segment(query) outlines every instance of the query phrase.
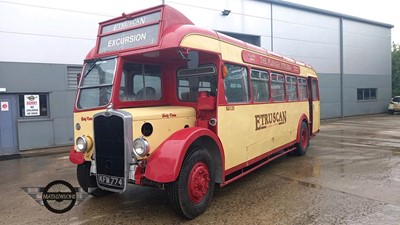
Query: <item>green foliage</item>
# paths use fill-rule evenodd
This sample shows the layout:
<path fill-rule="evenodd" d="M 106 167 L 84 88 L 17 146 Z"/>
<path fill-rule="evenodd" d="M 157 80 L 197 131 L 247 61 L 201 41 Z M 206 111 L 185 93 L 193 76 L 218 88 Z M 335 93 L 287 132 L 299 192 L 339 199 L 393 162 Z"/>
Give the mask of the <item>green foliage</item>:
<path fill-rule="evenodd" d="M 392 51 L 392 92 L 393 96 L 399 96 L 400 94 L 400 45 L 393 42 Z"/>

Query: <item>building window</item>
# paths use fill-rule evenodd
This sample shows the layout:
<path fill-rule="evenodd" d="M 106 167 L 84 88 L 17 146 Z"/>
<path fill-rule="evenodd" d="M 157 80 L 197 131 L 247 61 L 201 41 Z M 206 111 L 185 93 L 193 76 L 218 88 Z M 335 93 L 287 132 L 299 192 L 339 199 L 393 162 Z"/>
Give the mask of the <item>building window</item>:
<path fill-rule="evenodd" d="M 70 66 L 68 66 L 67 69 L 67 88 L 70 89 L 76 89 L 78 85 L 79 81 L 79 76 L 82 70 L 82 67 Z"/>
<path fill-rule="evenodd" d="M 29 94 L 22 94 L 18 95 L 19 99 L 19 117 L 22 118 L 31 118 L 44 117 L 48 117 L 49 113 L 48 104 L 48 94 L 36 94 L 38 93 L 33 94 L 27 93 Z"/>
<path fill-rule="evenodd" d="M 248 79 L 248 75 L 247 70 L 245 67 L 227 64 L 226 65 L 227 71 L 227 75 L 225 79 L 224 78 L 224 83 L 226 99 L 228 103 L 235 103 L 248 102 L 249 100 Z"/>
<path fill-rule="evenodd" d="M 359 88 L 361 89 L 357 89 L 357 100 L 361 100 L 359 101 L 366 100 L 376 100 L 377 98 L 377 89 L 375 88 Z"/>

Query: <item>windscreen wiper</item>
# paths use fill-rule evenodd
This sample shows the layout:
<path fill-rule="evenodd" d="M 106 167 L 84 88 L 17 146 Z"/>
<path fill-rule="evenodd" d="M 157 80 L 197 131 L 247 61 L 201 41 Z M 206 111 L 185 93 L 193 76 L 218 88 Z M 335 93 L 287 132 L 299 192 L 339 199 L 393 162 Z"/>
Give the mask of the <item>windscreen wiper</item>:
<path fill-rule="evenodd" d="M 85 78 L 92 70 L 96 65 L 97 62 L 103 59 L 100 58 L 98 58 L 94 60 L 92 65 L 85 74 L 84 77 Z"/>

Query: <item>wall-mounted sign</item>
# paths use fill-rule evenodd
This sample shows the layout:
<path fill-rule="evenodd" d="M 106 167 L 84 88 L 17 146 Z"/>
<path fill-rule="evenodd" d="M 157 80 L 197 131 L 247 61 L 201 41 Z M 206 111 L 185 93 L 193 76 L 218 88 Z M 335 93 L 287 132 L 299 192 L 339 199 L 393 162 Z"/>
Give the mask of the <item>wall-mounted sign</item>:
<path fill-rule="evenodd" d="M 25 116 L 40 116 L 40 108 L 39 95 L 24 95 L 25 109 Z"/>
<path fill-rule="evenodd" d="M 9 103 L 7 102 L 2 102 L 0 103 L 1 111 L 9 111 Z"/>

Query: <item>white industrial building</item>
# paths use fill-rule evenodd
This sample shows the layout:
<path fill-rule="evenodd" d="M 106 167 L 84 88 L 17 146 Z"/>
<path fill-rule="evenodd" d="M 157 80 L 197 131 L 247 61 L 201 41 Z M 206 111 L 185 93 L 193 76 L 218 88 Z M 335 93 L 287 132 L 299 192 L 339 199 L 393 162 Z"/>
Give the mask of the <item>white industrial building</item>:
<path fill-rule="evenodd" d="M 73 144 L 73 121 L 72 117 L 77 74 L 87 53 L 95 44 L 98 28 L 98 23 L 119 16 L 123 12 L 127 13 L 162 4 L 168 4 L 186 15 L 194 24 L 221 32 L 306 63 L 312 65 L 320 76 L 321 118 L 332 118 L 385 112 L 391 96 L 391 31 L 392 25 L 310 7 L 277 0 L 229 0 L 222 1 L 166 0 L 126 1 L 122 0 L 106 1 L 84 1 L 15 0 L 7 2 L 0 2 L 0 10 L 2 21 L 0 25 L 0 98 L 1 102 L 0 121 L 0 155 L 16 154 L 24 150 Z M 39 103 L 36 113 L 28 114 L 24 100 L 27 95 L 37 99 Z"/>

